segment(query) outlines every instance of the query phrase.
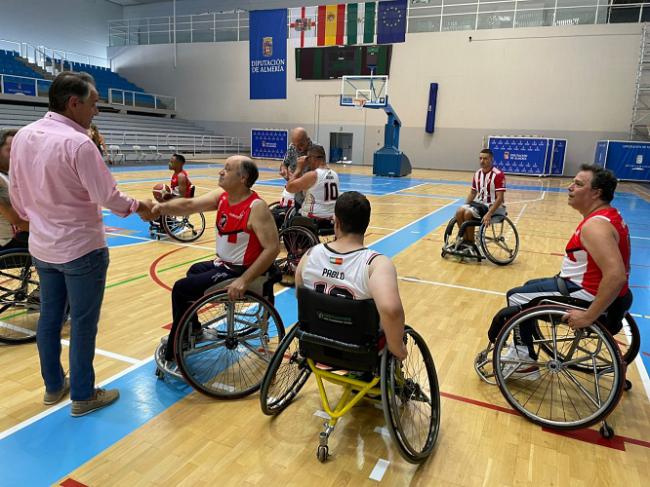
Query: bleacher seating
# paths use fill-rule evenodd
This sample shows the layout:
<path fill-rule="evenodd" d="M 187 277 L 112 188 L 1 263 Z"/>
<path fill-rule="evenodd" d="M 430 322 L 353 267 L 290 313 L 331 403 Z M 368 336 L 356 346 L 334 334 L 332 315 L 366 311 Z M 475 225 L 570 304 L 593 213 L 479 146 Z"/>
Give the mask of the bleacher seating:
<path fill-rule="evenodd" d="M 37 90 L 36 82 L 31 79 L 24 79 L 28 78 L 44 79 L 42 75 L 38 73 L 22 62 L 19 57 L 17 52 L 0 49 L 0 74 L 4 74 L 4 92 L 8 94 L 20 94 L 36 96 Z"/>
<path fill-rule="evenodd" d="M 93 119 L 105 139 L 106 145 L 114 156 L 112 161 L 129 163 L 142 161 L 147 162 L 163 159 L 176 152 L 192 155 L 198 154 L 215 155 L 250 152 L 248 144 L 238 146 L 236 138 L 215 135 L 185 119 L 109 112 L 101 112 Z M 0 129 L 12 127 L 20 128 L 42 117 L 47 111 L 46 106 L 21 105 L 0 103 Z"/>
<path fill-rule="evenodd" d="M 85 72 L 93 76 L 95 80 L 100 99 L 109 101 L 109 89 L 111 88 L 135 92 L 136 99 L 138 106 L 143 106 L 154 107 L 154 101 L 153 96 L 146 94 L 144 90 L 108 68 L 82 63 L 69 62 L 65 61 L 63 65 L 64 69 L 79 72 Z"/>

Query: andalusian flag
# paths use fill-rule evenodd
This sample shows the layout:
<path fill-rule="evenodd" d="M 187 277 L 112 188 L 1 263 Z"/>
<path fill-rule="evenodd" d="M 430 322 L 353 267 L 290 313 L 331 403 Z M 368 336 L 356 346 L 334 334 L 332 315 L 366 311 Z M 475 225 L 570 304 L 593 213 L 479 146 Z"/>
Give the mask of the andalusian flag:
<path fill-rule="evenodd" d="M 289 26 L 290 38 L 292 38 L 294 47 L 316 47 L 316 29 L 317 11 L 316 7 L 289 8 L 289 17 L 290 21 Z"/>
<path fill-rule="evenodd" d="M 374 44 L 376 11 L 376 2 L 367 2 L 365 3 L 353 3 L 347 4 L 347 44 L 351 45 L 356 44 Z"/>
<path fill-rule="evenodd" d="M 321 46 L 342 45 L 344 40 L 345 20 L 345 4 L 318 6 L 317 41 L 317 45 Z"/>

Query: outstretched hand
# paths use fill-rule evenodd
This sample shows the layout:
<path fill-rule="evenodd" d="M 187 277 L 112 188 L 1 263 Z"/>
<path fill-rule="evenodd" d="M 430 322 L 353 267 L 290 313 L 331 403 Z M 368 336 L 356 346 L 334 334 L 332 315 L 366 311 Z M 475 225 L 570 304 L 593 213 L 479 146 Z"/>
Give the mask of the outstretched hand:
<path fill-rule="evenodd" d="M 149 199 L 143 201 L 139 201 L 137 212 L 140 217 L 143 221 L 150 221 L 156 218 L 153 213 L 152 209 L 154 205 L 153 201 Z"/>

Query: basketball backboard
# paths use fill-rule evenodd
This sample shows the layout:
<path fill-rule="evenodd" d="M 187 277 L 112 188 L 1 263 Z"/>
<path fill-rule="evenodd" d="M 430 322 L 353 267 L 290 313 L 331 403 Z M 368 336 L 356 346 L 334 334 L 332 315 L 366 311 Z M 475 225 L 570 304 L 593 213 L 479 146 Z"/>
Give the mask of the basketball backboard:
<path fill-rule="evenodd" d="M 341 89 L 340 102 L 341 106 L 358 106 L 369 108 L 385 107 L 388 102 L 388 76 L 343 76 Z"/>

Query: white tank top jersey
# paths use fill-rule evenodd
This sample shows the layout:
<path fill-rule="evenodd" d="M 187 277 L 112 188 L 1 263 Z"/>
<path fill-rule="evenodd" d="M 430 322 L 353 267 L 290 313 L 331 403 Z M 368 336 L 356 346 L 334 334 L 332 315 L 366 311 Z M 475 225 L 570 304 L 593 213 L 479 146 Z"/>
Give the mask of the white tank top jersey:
<path fill-rule="evenodd" d="M 336 172 L 328 168 L 318 168 L 315 170 L 317 177 L 317 182 L 305 192 L 305 200 L 300 210 L 301 215 L 312 218 L 333 218 L 335 204 L 338 197 L 339 179 Z"/>
<path fill-rule="evenodd" d="M 324 244 L 319 244 L 311 249 L 308 255 L 308 260 L 302 271 L 303 284 L 306 288 L 315 290 L 319 292 L 335 296 L 358 300 L 372 299 L 369 288 L 369 266 L 373 259 L 381 254 L 367 248 L 363 248 L 345 253 L 339 253 Z"/>
<path fill-rule="evenodd" d="M 0 215 L 0 246 L 4 246 L 11 241 L 14 235 L 14 228 L 10 222 L 2 215 Z M 1 172 L 0 177 L 2 180 L 0 184 L 4 184 L 7 195 L 8 197 L 9 187 L 9 177 Z"/>

